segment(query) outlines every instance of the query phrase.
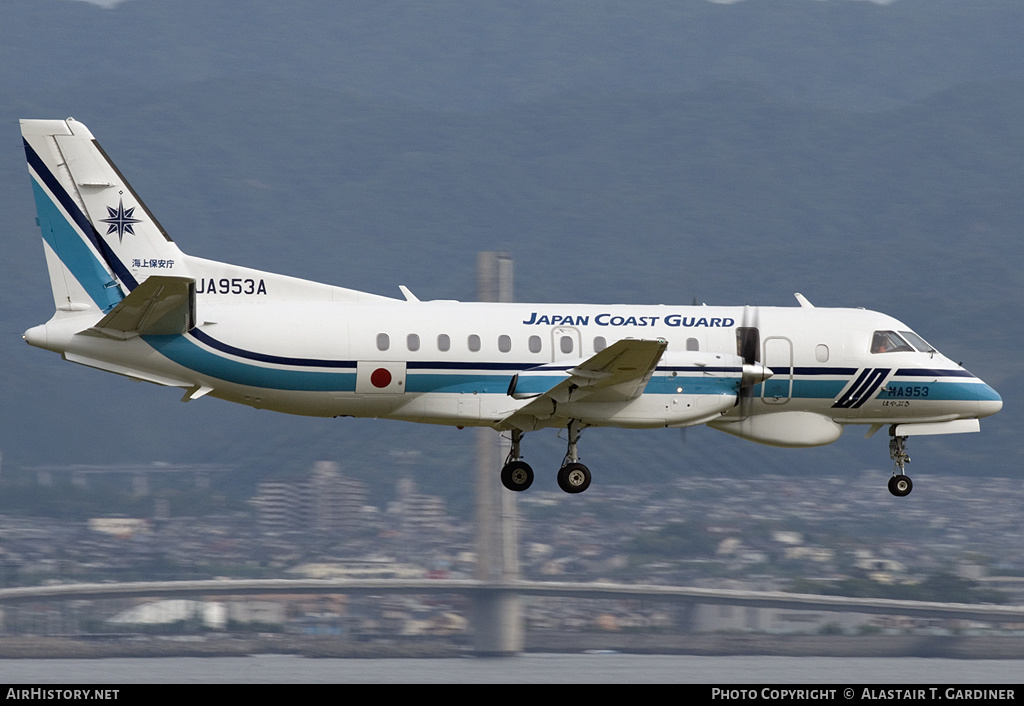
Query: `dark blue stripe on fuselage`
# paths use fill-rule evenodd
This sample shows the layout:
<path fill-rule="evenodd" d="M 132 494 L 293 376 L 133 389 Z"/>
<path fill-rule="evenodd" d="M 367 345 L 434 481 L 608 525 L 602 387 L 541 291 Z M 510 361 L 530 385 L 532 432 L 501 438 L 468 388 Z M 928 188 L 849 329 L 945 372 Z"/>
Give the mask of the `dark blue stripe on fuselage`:
<path fill-rule="evenodd" d="M 247 350 L 230 345 L 216 339 L 196 327 L 188 333 L 197 340 L 217 350 L 230 355 L 259 362 L 278 365 L 287 365 L 299 367 L 312 367 L 333 368 L 356 369 L 356 361 L 349 361 L 303 358 L 273 355 Z"/>
<path fill-rule="evenodd" d="M 963 369 L 954 370 L 938 369 L 897 369 L 896 376 L 938 377 L 967 377 L 971 378 L 975 377 L 972 373 Z"/>
<path fill-rule="evenodd" d="M 832 367 L 793 367 L 793 375 L 820 376 L 835 376 L 848 377 L 856 374 L 858 368 Z M 784 366 L 775 372 L 780 373 L 784 373 L 786 367 Z"/>

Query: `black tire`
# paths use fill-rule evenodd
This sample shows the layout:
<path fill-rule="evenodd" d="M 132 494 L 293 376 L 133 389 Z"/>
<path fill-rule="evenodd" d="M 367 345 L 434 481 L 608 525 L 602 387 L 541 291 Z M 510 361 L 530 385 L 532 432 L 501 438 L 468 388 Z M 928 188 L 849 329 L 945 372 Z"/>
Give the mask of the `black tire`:
<path fill-rule="evenodd" d="M 559 487 L 564 491 L 568 493 L 580 493 L 586 490 L 589 486 L 591 482 L 591 474 L 588 468 L 584 465 L 580 463 L 569 463 L 564 466 L 558 471 L 557 480 Z"/>
<path fill-rule="evenodd" d="M 530 465 L 522 461 L 513 461 L 506 464 L 501 470 L 501 481 L 505 488 L 517 492 L 523 491 L 527 489 L 531 486 L 534 479 L 534 473 Z"/>
<path fill-rule="evenodd" d="M 913 484 L 909 476 L 902 474 L 892 476 L 888 483 L 888 488 L 891 494 L 898 497 L 906 497 L 912 490 Z"/>

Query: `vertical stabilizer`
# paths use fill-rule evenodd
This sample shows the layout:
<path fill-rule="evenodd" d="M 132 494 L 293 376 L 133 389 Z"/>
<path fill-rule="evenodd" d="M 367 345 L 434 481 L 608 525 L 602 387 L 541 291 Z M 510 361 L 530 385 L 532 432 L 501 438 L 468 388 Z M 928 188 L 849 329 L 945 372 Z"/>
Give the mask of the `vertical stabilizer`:
<path fill-rule="evenodd" d="M 82 123 L 70 118 L 66 120 L 21 120 L 21 127 L 55 302 L 58 311 L 82 311 L 96 309 L 107 312 L 150 275 L 184 276 L 184 257 Z"/>

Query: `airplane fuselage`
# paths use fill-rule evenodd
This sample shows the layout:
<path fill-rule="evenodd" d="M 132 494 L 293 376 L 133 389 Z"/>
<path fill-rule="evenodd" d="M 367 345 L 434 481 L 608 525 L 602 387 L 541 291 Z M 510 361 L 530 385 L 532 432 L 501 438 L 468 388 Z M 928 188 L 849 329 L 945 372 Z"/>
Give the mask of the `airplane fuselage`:
<path fill-rule="evenodd" d="M 742 417 L 799 412 L 810 415 L 801 426 L 766 443 L 803 446 L 834 442 L 844 425 L 939 422 L 988 415 L 1001 405 L 991 388 L 938 352 L 906 351 L 871 353 L 870 346 L 875 330 L 907 331 L 908 327 L 885 314 L 859 309 L 747 307 L 468 303 L 445 301 L 305 301 L 299 311 L 289 299 L 274 301 L 259 293 L 246 294 L 244 290 L 197 294 L 198 327 L 187 333 L 114 340 L 100 336 L 75 336 L 83 324 L 52 322 L 49 347 L 86 364 L 131 365 L 134 378 L 175 381 L 176 386 L 208 390 L 206 394 L 259 408 L 304 415 L 377 417 L 462 426 L 502 426 L 511 413 L 567 376 L 570 367 L 621 339 L 663 339 L 668 346 L 639 398 L 621 401 L 567 401 L 531 427 L 562 426 L 568 417 L 592 426 L 669 427 L 711 422 L 729 423 Z M 757 329 L 757 360 L 770 369 L 772 377 L 755 385 L 742 405 L 737 401 L 742 362 L 737 350 L 737 329 Z M 233 278 L 256 288 L 274 289 L 273 278 Z M 514 376 L 521 376 L 513 397 L 508 390 Z"/>

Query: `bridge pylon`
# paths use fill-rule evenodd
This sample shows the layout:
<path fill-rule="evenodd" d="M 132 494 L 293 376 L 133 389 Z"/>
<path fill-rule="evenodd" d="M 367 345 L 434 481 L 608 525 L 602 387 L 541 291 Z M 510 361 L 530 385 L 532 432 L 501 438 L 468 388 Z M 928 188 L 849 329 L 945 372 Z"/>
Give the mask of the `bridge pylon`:
<path fill-rule="evenodd" d="M 498 476 L 506 451 L 499 436 L 491 429 L 482 428 L 477 431 L 476 517 L 477 533 L 477 558 L 475 578 L 481 581 L 498 584 L 512 582 L 520 578 L 518 551 L 518 519 L 515 494 L 503 491 Z M 474 593 L 472 620 L 475 653 L 488 656 L 513 655 L 522 651 L 525 644 L 525 629 L 520 597 L 513 591 L 502 589 Z M 507 252 L 479 252 L 478 257 L 478 284 L 480 301 L 509 302 L 513 300 L 513 260 Z"/>

